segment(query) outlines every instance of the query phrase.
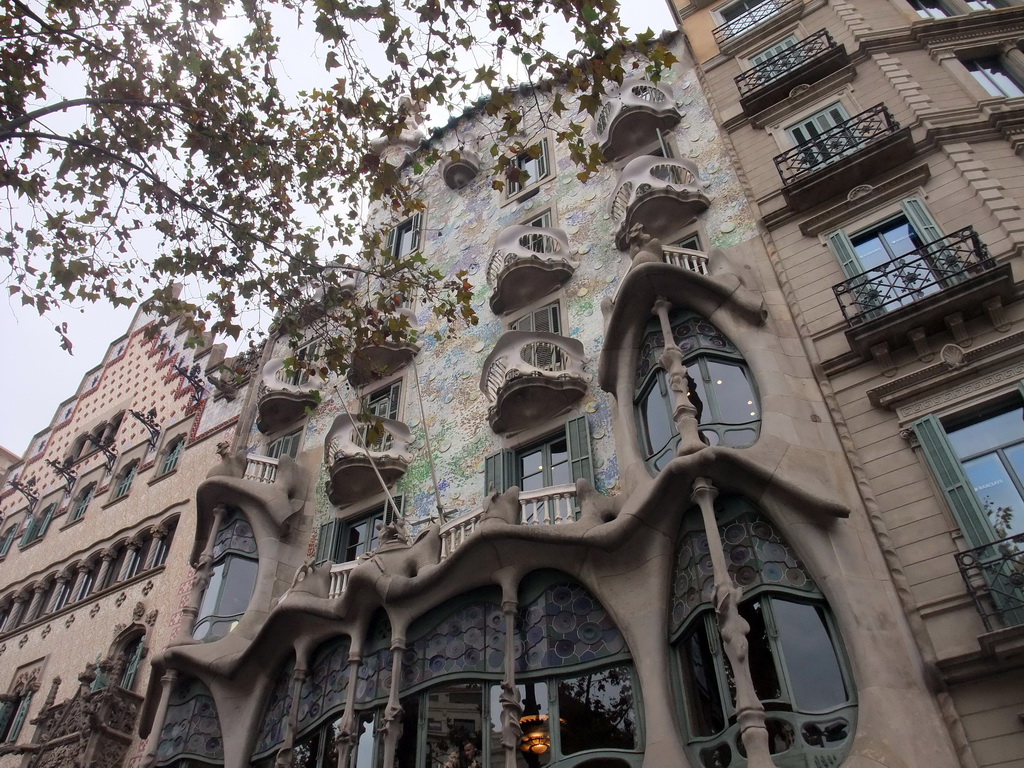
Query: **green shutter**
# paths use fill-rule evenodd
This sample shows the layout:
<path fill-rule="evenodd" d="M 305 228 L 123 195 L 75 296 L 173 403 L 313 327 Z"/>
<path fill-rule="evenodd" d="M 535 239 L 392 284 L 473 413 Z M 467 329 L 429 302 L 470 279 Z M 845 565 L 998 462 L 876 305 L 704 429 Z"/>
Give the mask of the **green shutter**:
<path fill-rule="evenodd" d="M 23 547 L 34 540 L 34 534 L 36 527 L 36 517 L 30 513 L 27 520 L 25 529 L 19 545 Z"/>
<path fill-rule="evenodd" d="M 42 538 L 46 533 L 51 523 L 56 504 L 51 504 L 45 511 L 38 527 L 36 538 Z"/>
<path fill-rule="evenodd" d="M 0 704 L 0 733 L 4 733 L 8 731 L 7 726 L 13 714 L 13 706 L 14 702 L 10 701 L 2 701 Z"/>
<path fill-rule="evenodd" d="M 827 235 L 828 244 L 836 256 L 844 273 L 847 278 L 853 278 L 861 274 L 865 271 L 848 236 L 841 229 Z"/>
<path fill-rule="evenodd" d="M 566 433 L 571 471 L 573 482 L 583 477 L 593 486 L 594 480 L 589 428 L 586 414 L 572 419 L 566 423 Z"/>
<path fill-rule="evenodd" d="M 938 482 L 965 536 L 974 548 L 995 540 L 995 533 L 984 511 L 960 462 L 948 440 L 939 420 L 934 414 L 929 414 L 911 425 Z"/>
<path fill-rule="evenodd" d="M 512 468 L 513 454 L 505 450 L 501 450 L 485 457 L 485 485 L 484 492 L 485 496 L 489 496 L 492 490 L 501 493 L 514 484 L 514 475 Z"/>
<path fill-rule="evenodd" d="M 909 222 L 921 241 L 926 244 L 939 239 L 943 236 L 942 231 L 929 213 L 921 200 L 917 198 L 908 198 L 901 202 L 901 207 Z"/>
<path fill-rule="evenodd" d="M 144 644 L 140 639 L 136 647 L 135 652 L 129 660 L 122 674 L 120 686 L 125 689 L 130 690 L 133 688 L 144 648 Z"/>
<path fill-rule="evenodd" d="M 33 693 L 30 689 L 23 695 L 9 732 L 7 742 L 16 742 L 27 716 Z"/>
<path fill-rule="evenodd" d="M 315 564 L 319 565 L 330 559 L 333 559 L 334 551 L 334 544 L 336 537 L 336 529 L 339 521 L 333 518 L 330 522 L 320 525 L 315 560 Z"/>
<path fill-rule="evenodd" d="M 908 198 L 901 202 L 901 207 L 911 226 L 924 246 L 943 238 L 943 233 L 921 200 L 917 198 Z M 946 286 L 962 281 L 967 277 L 955 248 L 933 248 L 923 252 L 940 281 Z"/>
<path fill-rule="evenodd" d="M 844 231 L 838 230 L 827 236 L 828 245 L 836 256 L 845 275 L 849 281 L 849 288 L 860 309 L 859 315 L 864 319 L 869 319 L 878 316 L 885 310 L 879 307 L 880 297 L 877 289 L 870 280 L 870 275 L 864 275 L 865 270 L 857 254 L 851 241 Z"/>
<path fill-rule="evenodd" d="M 420 247 L 423 218 L 421 212 L 417 212 L 411 219 L 411 233 L 412 235 L 410 247 L 410 253 L 418 251 Z"/>

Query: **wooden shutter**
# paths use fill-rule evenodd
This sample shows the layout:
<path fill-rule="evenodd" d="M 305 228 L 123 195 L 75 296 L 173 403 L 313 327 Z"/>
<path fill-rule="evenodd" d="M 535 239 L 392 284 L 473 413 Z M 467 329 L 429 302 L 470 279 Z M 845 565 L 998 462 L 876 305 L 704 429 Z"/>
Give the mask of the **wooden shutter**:
<path fill-rule="evenodd" d="M 50 504 L 44 512 L 36 533 L 36 538 L 42 538 L 46 533 L 51 522 L 56 505 L 57 504 Z"/>
<path fill-rule="evenodd" d="M 948 440 L 939 419 L 933 414 L 929 414 L 911 425 L 937 481 L 967 540 L 975 547 L 991 542 L 997 537 L 958 458 Z"/>
<path fill-rule="evenodd" d="M 10 701 L 0 701 L 0 733 L 3 733 L 7 731 L 7 726 L 13 714 L 14 702 Z"/>
<path fill-rule="evenodd" d="M 837 230 L 826 237 L 827 243 L 836 256 L 847 279 L 851 280 L 850 289 L 860 309 L 860 315 L 865 319 L 876 317 L 883 311 L 879 306 L 879 298 L 858 256 L 850 239 L 843 230 Z"/>
<path fill-rule="evenodd" d="M 566 422 L 566 432 L 572 480 L 585 479 L 593 485 L 594 481 L 592 455 L 588 421 L 586 415 L 581 415 Z"/>
<path fill-rule="evenodd" d="M 339 522 L 336 518 L 320 526 L 319 530 L 315 560 L 316 565 L 322 564 L 328 560 L 333 559 L 334 549 L 334 544 L 337 534 L 337 527 Z"/>
<path fill-rule="evenodd" d="M 541 151 L 537 163 L 538 174 L 536 179 L 531 179 L 531 183 L 535 183 L 548 176 L 551 170 L 551 165 L 549 155 L 549 145 L 546 138 L 540 144 Z"/>
<path fill-rule="evenodd" d="M 963 269 L 958 252 L 955 248 L 932 247 L 922 252 L 932 268 L 937 278 L 944 287 L 963 281 L 967 276 Z M 909 223 L 923 245 L 929 245 L 943 237 L 943 232 L 930 214 L 922 201 L 917 198 L 908 198 L 901 202 L 901 207 Z"/>
<path fill-rule="evenodd" d="M 388 232 L 385 243 L 385 255 L 389 257 L 395 257 L 395 251 L 398 227 L 393 227 Z"/>
<path fill-rule="evenodd" d="M 411 219 L 411 229 L 410 248 L 409 253 L 415 252 L 420 249 L 423 217 L 421 212 L 416 212 Z"/>
<path fill-rule="evenodd" d="M 30 514 L 27 519 L 25 528 L 19 545 L 23 547 L 33 540 L 36 526 L 36 519 L 34 515 Z"/>
<path fill-rule="evenodd" d="M 502 493 L 514 483 L 514 474 L 513 467 L 514 453 L 504 450 L 500 450 L 485 457 L 485 483 L 484 492 L 486 498 L 493 490 Z"/>
<path fill-rule="evenodd" d="M 123 673 L 120 684 L 121 687 L 130 690 L 133 688 L 144 648 L 144 644 L 140 638 L 136 646 L 135 651 L 129 660 Z"/>
<path fill-rule="evenodd" d="M 22 697 L 18 709 L 14 716 L 14 720 L 8 733 L 7 742 L 16 742 L 27 716 L 33 693 L 30 689 Z"/>

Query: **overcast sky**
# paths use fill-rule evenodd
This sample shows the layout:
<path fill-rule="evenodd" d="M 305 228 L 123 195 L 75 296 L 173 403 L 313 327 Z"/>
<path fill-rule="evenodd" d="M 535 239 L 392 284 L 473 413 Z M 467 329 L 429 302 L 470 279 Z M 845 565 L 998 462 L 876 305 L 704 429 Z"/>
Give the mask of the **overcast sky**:
<path fill-rule="evenodd" d="M 0 379 L 0 445 L 20 455 L 26 450 L 33 435 L 47 426 L 56 406 L 75 392 L 85 372 L 99 363 L 109 343 L 125 332 L 135 310 L 96 304 L 66 311 L 60 316 L 45 321 L 33 311 L 9 300 L 0 304 L 0 352 L 9 372 Z M 672 22 L 665 0 L 631 0 L 623 5 L 621 12 L 623 20 L 633 32 L 638 33 L 650 28 L 656 31 L 671 28 Z M 307 67 L 320 68 L 318 64 L 308 64 L 287 48 L 300 49 L 301 45 L 283 47 L 287 63 L 282 77 L 296 81 L 296 90 L 308 87 L 308 82 L 299 82 L 296 74 L 308 71 Z M 74 348 L 72 356 L 61 350 L 58 337 L 53 329 L 54 321 L 67 321 Z M 562 39 L 548 38 L 553 48 L 563 47 L 567 50 L 572 44 L 571 36 L 565 35 Z M 311 48 L 306 48 L 311 59 L 316 55 Z"/>

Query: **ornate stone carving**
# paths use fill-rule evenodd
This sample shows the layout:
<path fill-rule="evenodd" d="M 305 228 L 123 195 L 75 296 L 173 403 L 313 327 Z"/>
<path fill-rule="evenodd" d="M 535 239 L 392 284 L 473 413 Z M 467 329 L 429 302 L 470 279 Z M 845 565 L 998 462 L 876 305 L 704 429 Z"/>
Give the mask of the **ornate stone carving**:
<path fill-rule="evenodd" d="M 940 357 L 942 361 L 949 369 L 954 370 L 964 365 L 965 357 L 965 352 L 963 348 L 955 344 L 945 344 L 940 351 Z"/>
<path fill-rule="evenodd" d="M 75 621 L 75 614 L 71 614 L 66 618 L 65 623 L 65 628 L 70 628 Z"/>
<path fill-rule="evenodd" d="M 146 615 L 144 620 L 145 624 L 152 627 L 155 623 L 159 613 L 158 609 L 153 609 Z"/>
<path fill-rule="evenodd" d="M 141 602 L 137 602 L 132 612 L 132 621 L 139 621 L 143 616 L 145 612 L 145 605 Z"/>
<path fill-rule="evenodd" d="M 154 588 L 154 584 L 152 580 L 148 580 L 142 589 L 142 595 L 147 597 Z"/>
<path fill-rule="evenodd" d="M 90 610 L 89 614 L 92 619 L 99 613 L 101 607 L 99 603 L 95 603 Z"/>
<path fill-rule="evenodd" d="M 126 592 L 121 592 L 116 599 L 115 604 L 118 608 L 122 606 L 126 600 L 127 596 Z"/>

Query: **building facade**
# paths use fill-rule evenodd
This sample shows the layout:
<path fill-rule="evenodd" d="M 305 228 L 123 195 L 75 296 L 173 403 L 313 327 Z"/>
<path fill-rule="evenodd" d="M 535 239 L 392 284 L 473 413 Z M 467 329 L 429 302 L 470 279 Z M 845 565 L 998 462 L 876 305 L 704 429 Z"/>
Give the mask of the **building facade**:
<path fill-rule="evenodd" d="M 112 341 L 104 360 L 87 373 L 73 395 L 61 403 L 47 427 L 35 435 L 23 459 L 10 468 L 0 501 L 1 518 L 0 556 L 0 766 L 123 765 L 138 749 L 137 718 L 149 673 L 149 656 L 177 637 L 183 595 L 188 596 L 193 574 L 187 558 L 194 533 L 195 489 L 217 457 L 217 443 L 231 440 L 242 403 L 222 368 L 224 347 L 208 344 L 198 349 L 187 348 L 175 322 L 164 323 L 140 310 L 125 335 Z M 216 371 L 220 390 L 205 375 Z"/>
<path fill-rule="evenodd" d="M 1017 288 L 1022 268 L 1020 119 L 1024 82 L 1020 45 L 1024 8 L 1016 1 L 868 0 L 861 2 L 690 2 L 670 3 L 692 49 L 698 73 L 755 215 L 763 223 L 766 252 L 836 430 L 913 635 L 946 714 L 964 766 L 1024 765 L 1021 551 L 1024 515 L 1018 446 L 1022 428 L 1021 308 Z"/>
<path fill-rule="evenodd" d="M 910 557 L 927 535 L 910 542 L 884 504 L 883 455 L 873 476 L 839 394 L 888 386 L 897 404 L 948 374 L 907 375 L 923 345 L 845 334 L 842 310 L 821 300 L 829 265 L 786 271 L 781 249 L 802 237 L 802 211 L 871 210 L 867 170 L 845 170 L 833 183 L 853 181 L 856 196 L 811 184 L 795 204 L 780 187 L 769 208 L 753 178 L 765 146 L 741 152 L 740 133 L 758 131 L 743 114 L 728 115 L 709 57 L 729 67 L 736 61 L 698 46 L 704 8 L 683 19 L 694 55 L 680 35 L 670 40 L 680 61 L 656 83 L 638 73 L 608 96 L 591 128 L 608 161 L 585 183 L 554 138 L 566 118 L 525 127 L 514 176 L 499 190 L 480 169 L 492 117 L 472 112 L 432 138 L 448 159 L 422 173 L 423 211 L 376 222 L 391 232 L 384 245 L 395 258 L 417 252 L 448 275 L 466 274 L 480 323 L 451 330 L 408 297 L 396 297 L 394 313 L 419 330 L 411 339 L 363 347 L 345 380 L 309 378 L 301 363 L 319 354 L 312 331 L 291 365 L 286 344 L 269 345 L 243 412 L 254 425 L 197 488 L 191 561 L 197 577 L 182 611 L 182 634 L 155 656 L 141 722 L 147 765 L 456 768 L 683 766 L 971 766 L 981 748 L 964 701 L 986 697 L 983 653 L 970 657 L 967 626 L 982 622 L 955 566 L 956 536 L 948 525 L 946 592 L 930 614 Z M 995 240 L 995 213 L 974 223 L 995 258 L 957 280 L 918 291 L 929 305 L 947 289 L 967 293 L 962 324 L 940 320 L 938 333 L 970 333 L 992 318 L 1012 317 L 1012 294 L 984 293 L 1006 284 L 1009 236 Z M 924 458 L 905 440 L 897 453 L 908 457 L 887 488 L 913 488 L 923 515 L 954 520 Z M 866 430 L 949 434 L 941 421 L 901 424 L 892 407 L 872 405 Z M 886 204 L 909 225 L 940 214 L 909 187 Z M 963 381 L 975 351 L 1000 343 L 994 338 L 927 361 Z M 861 306 L 860 332 L 902 317 L 904 299 Z M 911 160 L 912 139 L 902 134 L 881 152 L 888 172 Z M 944 265 L 981 246 L 967 233 L 935 247 Z M 412 129 L 380 152 L 398 166 L 423 138 Z M 539 88 L 523 97 L 549 107 L 554 94 Z M 948 620 L 957 642 L 931 639 Z M 967 583 L 980 592 L 988 583 L 980 572 Z M 862 234 L 855 226 L 845 236 L 856 249 Z M 865 281 L 848 289 L 861 301 Z"/>

